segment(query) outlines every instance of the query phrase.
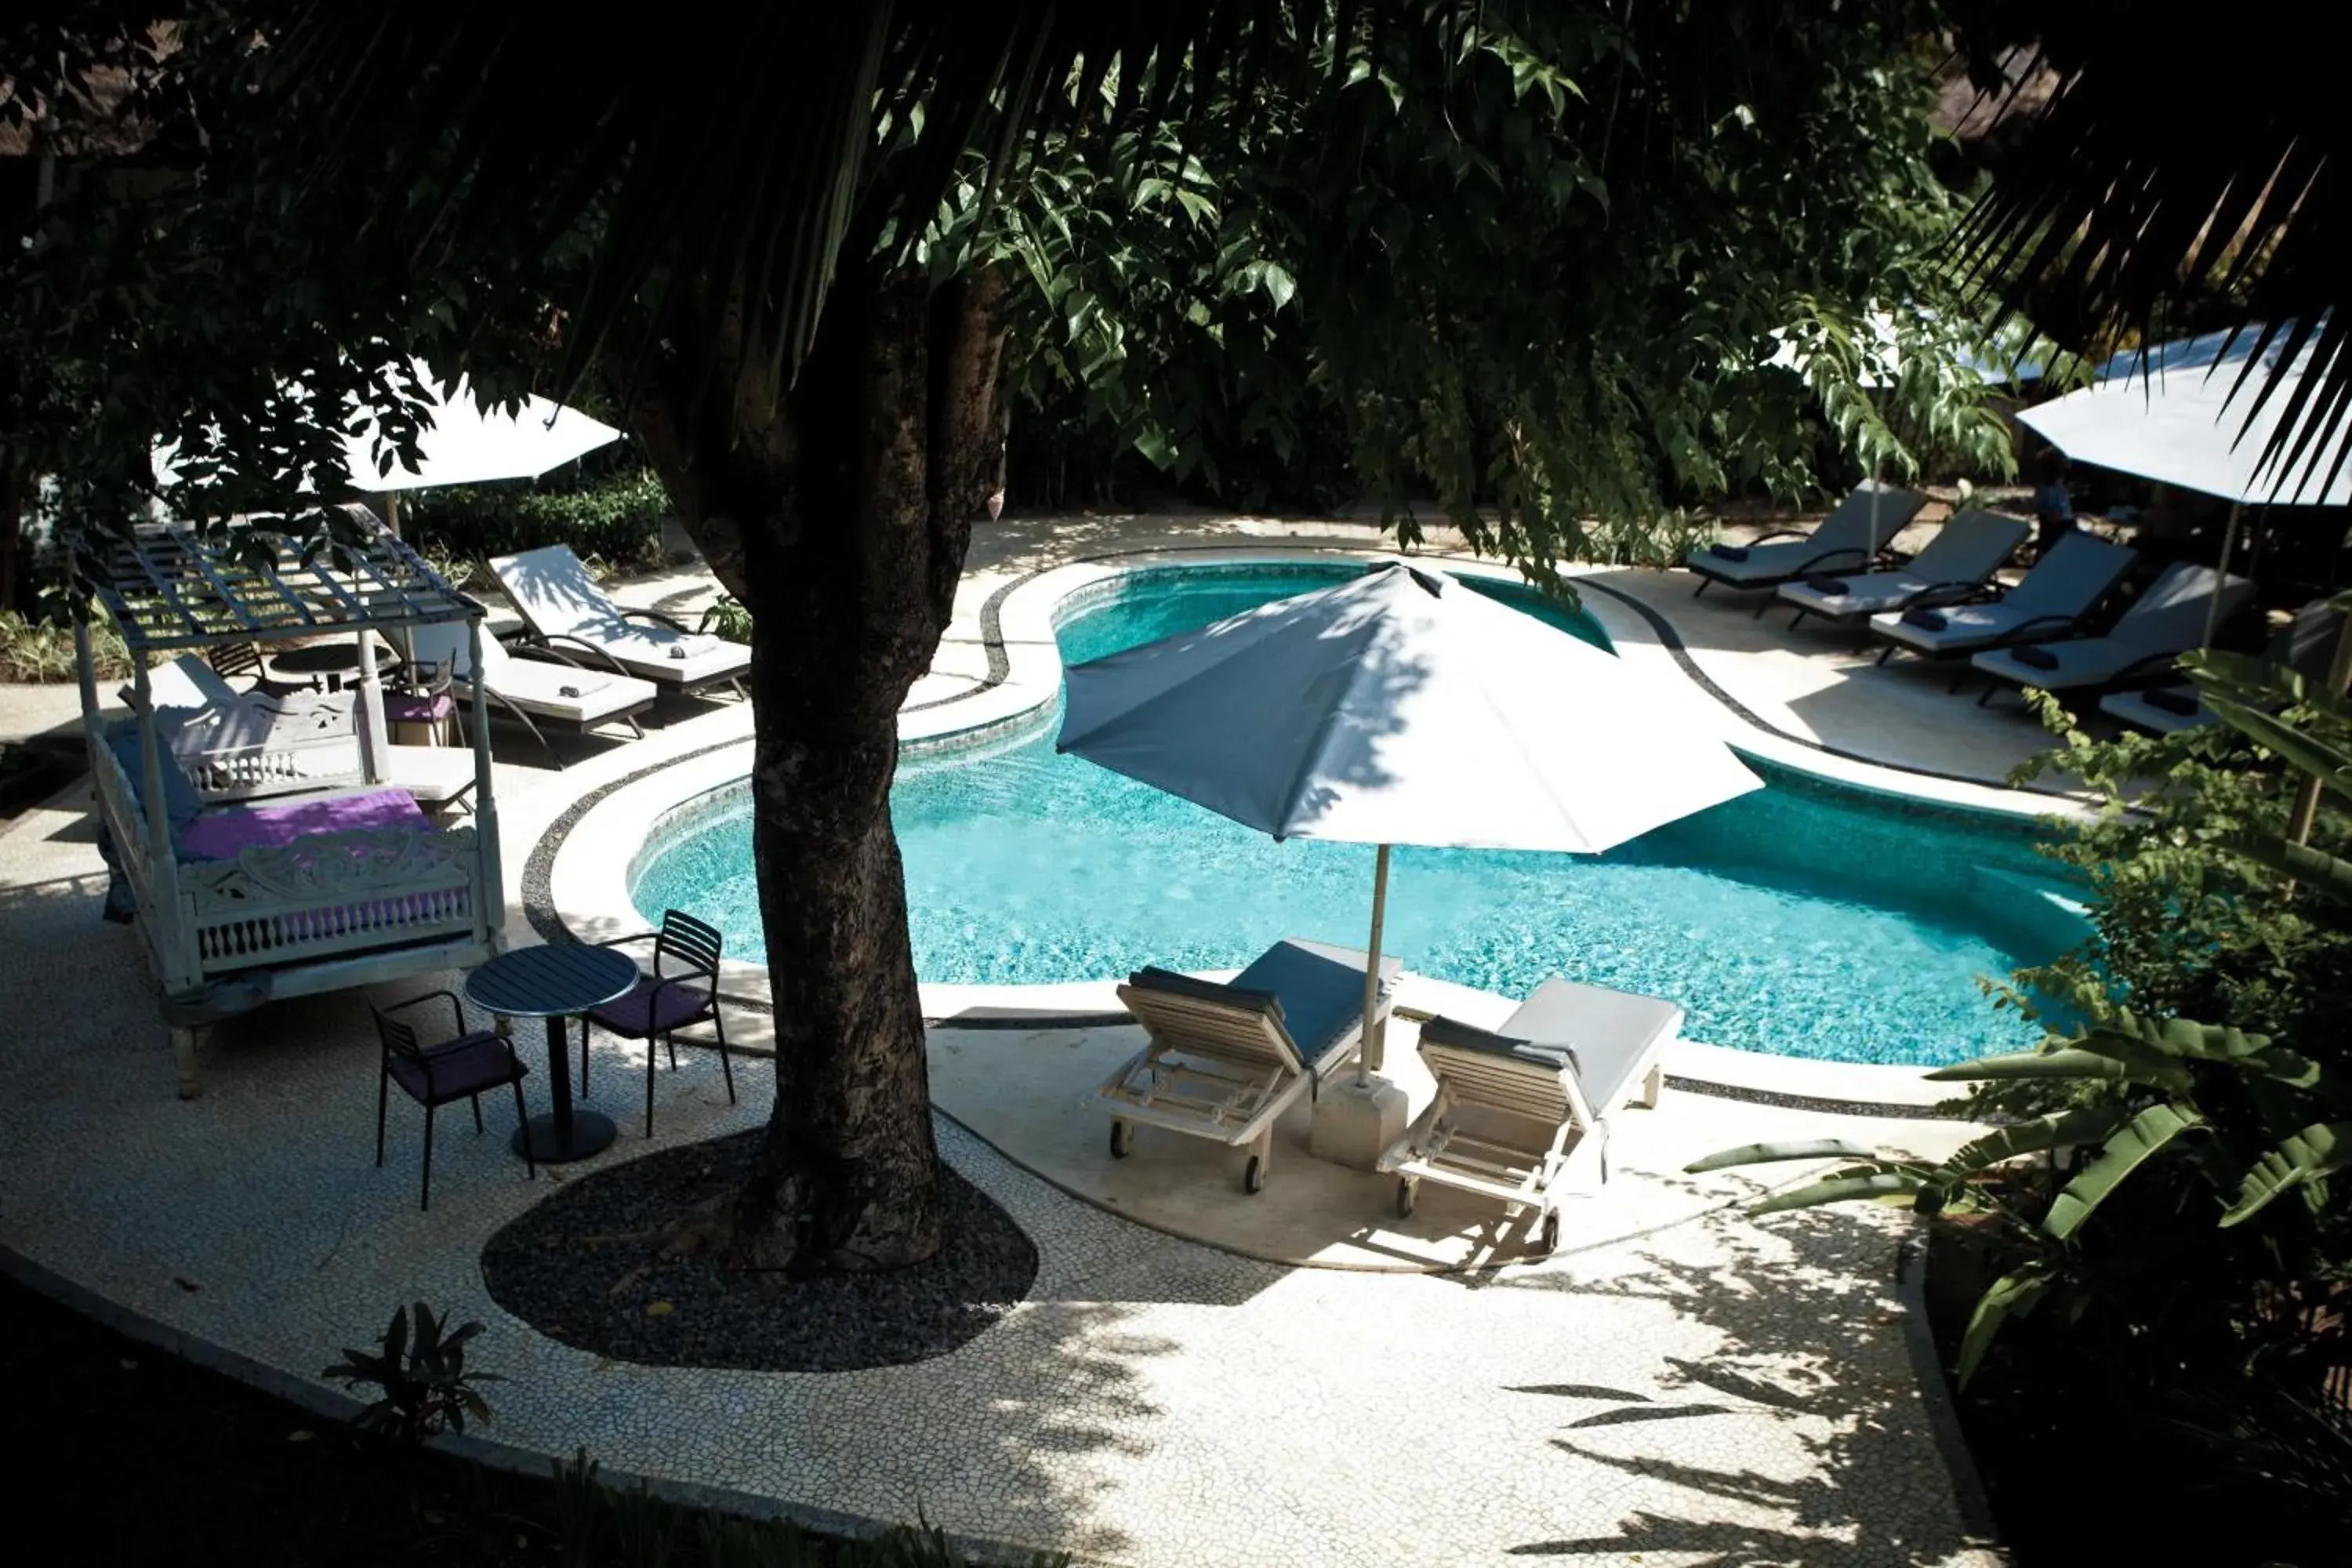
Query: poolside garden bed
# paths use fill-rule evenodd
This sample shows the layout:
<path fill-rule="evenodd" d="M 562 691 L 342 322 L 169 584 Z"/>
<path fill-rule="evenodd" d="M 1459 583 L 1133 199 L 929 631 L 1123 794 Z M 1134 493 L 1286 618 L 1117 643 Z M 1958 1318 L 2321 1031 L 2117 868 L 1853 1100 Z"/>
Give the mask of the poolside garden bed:
<path fill-rule="evenodd" d="M 0 1371 L 12 1393 L 0 1410 L 0 1434 L 16 1461 L 21 1540 L 49 1539 L 46 1560 L 168 1568 L 456 1565 L 506 1568 L 668 1565 L 672 1568 L 951 1568 L 968 1559 L 945 1540 L 908 1530 L 876 1542 L 836 1541 L 779 1523 L 736 1521 L 589 1483 L 575 1471 L 565 1482 L 495 1472 L 434 1454 L 411 1473 L 393 1454 L 299 1408 L 81 1318 L 15 1281 L 0 1279 Z"/>
<path fill-rule="evenodd" d="M 2344 1525 L 2325 1489 L 2298 1485 L 2290 1475 L 2257 1475 L 2225 1459 L 2221 1442 L 2162 1414 L 2168 1391 L 2132 1385 L 2091 1357 L 2053 1315 L 2041 1315 L 2009 1324 L 2000 1347 L 1954 1402 L 2003 1543 L 2021 1568 L 2084 1563 L 2184 1563 L 2209 1568 L 2307 1568 L 2339 1560 Z M 1926 1294 L 1940 1360 L 1949 1379 L 1972 1307 L 2003 1266 L 1979 1228 L 1961 1220 L 1931 1221 Z M 2323 1441 L 2301 1458 L 2316 1471 L 2347 1457 L 2327 1453 Z"/>

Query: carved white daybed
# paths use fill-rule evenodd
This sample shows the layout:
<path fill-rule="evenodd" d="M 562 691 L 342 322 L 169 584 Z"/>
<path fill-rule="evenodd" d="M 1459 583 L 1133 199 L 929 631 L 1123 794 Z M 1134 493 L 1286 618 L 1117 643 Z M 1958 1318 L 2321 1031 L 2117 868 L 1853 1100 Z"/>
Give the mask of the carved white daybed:
<path fill-rule="evenodd" d="M 374 633 L 459 623 L 479 660 L 482 608 L 444 581 L 411 550 L 358 509 L 355 543 L 308 561 L 292 546 L 211 545 L 183 525 L 143 525 L 127 536 L 87 535 L 75 541 L 77 605 L 101 605 L 121 632 L 138 673 L 123 689 L 132 718 L 110 722 L 101 713 L 86 618 L 77 626 L 82 704 L 100 834 L 158 979 L 184 1097 L 195 1094 L 197 1030 L 268 1001 L 478 964 L 499 948 L 504 917 L 487 724 L 472 725 L 472 818 L 463 826 L 437 826 L 397 783 L 399 751 L 388 743 Z M 222 645 L 319 641 L 353 637 L 357 681 L 341 690 L 297 694 L 236 690 L 205 664 L 203 651 Z"/>

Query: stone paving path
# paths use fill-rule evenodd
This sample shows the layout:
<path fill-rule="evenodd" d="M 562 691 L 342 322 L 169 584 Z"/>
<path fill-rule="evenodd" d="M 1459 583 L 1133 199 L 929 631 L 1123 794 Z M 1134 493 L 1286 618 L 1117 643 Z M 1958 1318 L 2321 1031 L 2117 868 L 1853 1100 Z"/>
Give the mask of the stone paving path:
<path fill-rule="evenodd" d="M 480 1361 L 505 1374 L 494 1436 L 555 1455 L 583 1446 L 611 1471 L 729 1487 L 789 1506 L 899 1521 L 921 1514 L 953 1531 L 1133 1564 L 1486 1563 L 1530 1552 L 1590 1563 L 1933 1564 L 1994 1561 L 1967 1532 L 1906 1343 L 1894 1264 L 1900 1221 L 1856 1213 L 1751 1223 L 1724 1207 L 1660 1201 L 1686 1180 L 1665 1166 L 1626 1173 L 1663 1221 L 1532 1266 L 1468 1276 L 1362 1274 L 1254 1261 L 1148 1230 L 1063 1194 L 950 1121 L 940 1126 L 945 1156 L 1010 1210 L 1038 1242 L 1042 1270 L 1030 1300 L 961 1352 L 920 1365 L 826 1376 L 656 1370 L 602 1361 L 540 1336 L 489 1300 L 476 1263 L 483 1240 L 540 1195 L 498 1137 L 445 1118 L 430 1215 L 415 1209 L 417 1113 L 396 1104 L 387 1168 L 371 1163 L 374 1047 L 358 996 L 304 998 L 224 1025 L 207 1053 L 204 1098 L 177 1101 L 133 933 L 98 921 L 99 863 L 78 800 L 28 814 L 0 837 L 0 981 L 20 1003 L 0 1025 L 0 1247 L 171 1329 L 307 1378 L 340 1347 L 373 1333 L 394 1302 L 420 1297 L 488 1324 Z M 742 710 L 713 706 L 635 745 L 599 749 L 565 772 L 500 764 L 511 879 L 543 826 L 579 794 L 654 761 L 742 732 Z M 657 1147 L 757 1124 L 769 1096 L 755 1066 L 740 1108 L 727 1107 L 714 1064 L 697 1055 L 661 1081 Z M 979 554 L 967 600 L 996 574 L 1129 538 L 1185 533 L 1168 522 L 1043 529 Z M 636 1084 L 614 1056 L 598 1067 L 601 1097 Z M 1754 1137 L 1776 1136 L 1795 1114 L 1755 1107 Z M 969 653 L 950 645 L 940 675 L 970 679 Z M 609 1161 L 646 1151 L 631 1129 Z"/>

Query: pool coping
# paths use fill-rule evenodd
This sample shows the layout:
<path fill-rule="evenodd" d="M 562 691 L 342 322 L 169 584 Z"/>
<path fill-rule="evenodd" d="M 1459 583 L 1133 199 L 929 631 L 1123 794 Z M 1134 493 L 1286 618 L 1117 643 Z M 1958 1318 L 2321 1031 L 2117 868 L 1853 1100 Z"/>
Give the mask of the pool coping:
<path fill-rule="evenodd" d="M 1062 668 L 1055 628 L 1092 590 L 1138 572 L 1173 566 L 1265 565 L 1328 559 L 1396 559 L 1399 550 L 1286 542 L 1276 545 L 1152 545 L 1100 553 L 1015 576 L 989 594 L 979 612 L 987 673 L 973 689 L 906 708 L 898 717 L 901 746 L 975 748 L 1029 731 L 1058 699 Z M 629 885 L 647 837 L 663 818 L 748 774 L 752 741 L 745 737 L 703 748 L 633 773 L 586 794 L 558 816 L 529 854 L 522 875 L 522 910 L 536 933 L 549 942 L 601 940 L 645 929 Z M 1612 568 L 1573 567 L 1562 571 L 1622 658 L 1646 662 L 1706 699 L 1724 722 L 1723 739 L 1759 761 L 1839 785 L 1912 804 L 2011 817 L 2091 816 L 2079 798 L 1875 762 L 1779 730 L 1701 673 L 1664 616 L 1591 576 Z M 1679 1040 L 1666 1060 L 1671 1081 L 1685 1090 L 1797 1109 L 1900 1119 L 1932 1117 L 1955 1097 L 1946 1086 L 1927 1081 L 1924 1068 L 1788 1057 Z M 1054 985 L 922 985 L 923 1013 L 929 1027 L 1042 1030 L 1127 1024 L 1108 979 Z M 732 1005 L 771 1013 L 767 965 L 729 958 L 721 963 L 720 990 Z M 1457 574 L 1525 585 L 1517 572 L 1454 553 L 1422 554 Z M 614 843 L 633 846 L 627 857 L 607 851 Z"/>

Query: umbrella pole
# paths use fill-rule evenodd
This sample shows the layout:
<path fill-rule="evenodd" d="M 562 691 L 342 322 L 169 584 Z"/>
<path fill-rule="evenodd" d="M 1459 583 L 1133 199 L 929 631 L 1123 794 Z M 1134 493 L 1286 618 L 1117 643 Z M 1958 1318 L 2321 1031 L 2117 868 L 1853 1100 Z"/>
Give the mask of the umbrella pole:
<path fill-rule="evenodd" d="M 395 492 L 386 492 L 384 496 L 384 512 L 386 527 L 394 538 L 400 538 L 400 526 L 397 496 Z"/>
<path fill-rule="evenodd" d="M 2226 576 L 2234 549 L 2242 510 L 2242 502 L 2233 502 L 2226 528 L 2217 571 Z M 2210 597 L 2200 647 L 2210 647 L 2217 627 L 2221 601 L 2221 585 L 2218 582 Z"/>
<path fill-rule="evenodd" d="M 2322 781 L 2315 775 L 2305 779 L 2301 786 L 2290 823 L 2290 838 L 2295 845 L 2306 845 L 2314 828 L 2323 790 Z M 2327 679 L 2327 692 L 2341 700 L 2352 685 L 2352 616 L 2347 616 L 2339 637 Z"/>
<path fill-rule="evenodd" d="M 1385 902 L 1391 859 L 1391 846 L 1384 843 L 1378 847 L 1363 1004 L 1361 1043 L 1359 1057 L 1357 1083 L 1360 1087 L 1370 1084 L 1371 1075 L 1382 1068 L 1384 1041 L 1377 1014 Z"/>

